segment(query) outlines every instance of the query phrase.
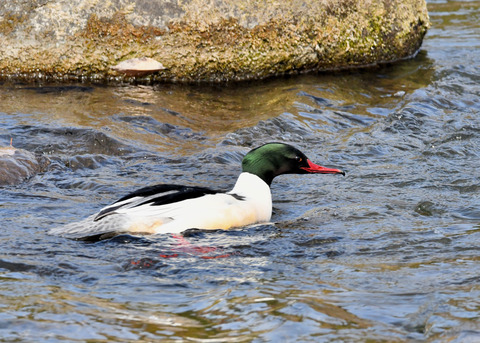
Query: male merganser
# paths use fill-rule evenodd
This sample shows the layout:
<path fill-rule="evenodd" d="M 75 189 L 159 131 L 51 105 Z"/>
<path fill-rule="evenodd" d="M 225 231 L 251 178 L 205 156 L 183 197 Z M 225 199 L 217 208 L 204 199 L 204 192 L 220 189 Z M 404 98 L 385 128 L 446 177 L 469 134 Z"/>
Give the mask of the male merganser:
<path fill-rule="evenodd" d="M 341 170 L 322 167 L 311 162 L 301 151 L 290 145 L 282 143 L 267 143 L 248 152 L 242 161 L 242 172 L 232 190 L 226 193 L 215 191 L 208 188 L 177 185 L 163 184 L 143 188 L 129 194 L 82 221 L 51 230 L 50 233 L 76 239 L 84 239 L 92 237 L 104 238 L 123 233 L 143 234 L 178 233 L 192 228 L 203 229 L 226 229 L 270 221 L 272 210 L 270 186 L 275 177 L 282 174 L 346 174 Z"/>

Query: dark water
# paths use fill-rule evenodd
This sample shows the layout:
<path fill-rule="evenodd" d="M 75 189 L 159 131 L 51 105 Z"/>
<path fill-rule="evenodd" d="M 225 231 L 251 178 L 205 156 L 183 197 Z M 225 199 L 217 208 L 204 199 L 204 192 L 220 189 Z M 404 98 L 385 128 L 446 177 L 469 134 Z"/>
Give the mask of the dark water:
<path fill-rule="evenodd" d="M 182 86 L 176 85 L 113 87 L 3 84 L 0 88 L 0 143 L 8 145 L 11 137 L 15 146 L 49 157 L 50 163 L 45 170 L 21 185 L 0 187 L 0 341 L 51 342 L 113 341 L 118 342 L 379 342 L 480 342 L 480 2 L 429 2 L 432 26 L 416 59 L 372 70 L 326 75 L 314 75 L 227 86 Z M 77 242 L 47 235 L 50 228 L 81 219 L 137 187 L 163 182 L 203 185 L 228 189 L 235 181 L 242 157 L 250 148 L 267 141 L 285 141 L 296 145 L 317 163 L 345 168 L 348 176 L 282 176 L 273 183 L 274 223 L 222 232 L 189 232 L 184 243 L 171 236 L 142 237 L 122 236 L 94 243 Z"/>

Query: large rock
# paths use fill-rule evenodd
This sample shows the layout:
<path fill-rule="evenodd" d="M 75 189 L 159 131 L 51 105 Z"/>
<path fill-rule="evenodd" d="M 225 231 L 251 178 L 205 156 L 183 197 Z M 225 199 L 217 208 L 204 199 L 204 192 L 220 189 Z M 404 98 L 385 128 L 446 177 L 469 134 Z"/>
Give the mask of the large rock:
<path fill-rule="evenodd" d="M 126 59 L 138 57 L 150 57 L 162 63 L 167 68 L 147 77 L 151 80 L 190 81 L 216 81 L 249 79 L 314 70 L 327 70 L 363 66 L 403 59 L 414 55 L 420 46 L 429 24 L 425 0 L 273 0 L 269 1 L 233 0 L 33 0 L 10 0 L 0 2 L 0 77 L 17 79 L 98 80 L 119 80 L 118 73 L 111 67 Z"/>

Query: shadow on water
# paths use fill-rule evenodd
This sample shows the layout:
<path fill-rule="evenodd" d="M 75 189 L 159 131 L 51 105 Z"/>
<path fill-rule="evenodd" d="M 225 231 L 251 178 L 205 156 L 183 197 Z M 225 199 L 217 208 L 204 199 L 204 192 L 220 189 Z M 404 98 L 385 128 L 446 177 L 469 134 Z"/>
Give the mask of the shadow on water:
<path fill-rule="evenodd" d="M 475 342 L 480 335 L 479 308 L 478 243 L 480 237 L 478 192 L 480 131 L 480 75 L 478 67 L 478 20 L 478 3 L 453 1 L 428 3 L 433 24 L 422 49 L 415 59 L 371 69 L 222 85 L 183 85 L 173 84 L 106 87 L 95 85 L 46 85 L 4 84 L 0 86 L 0 144 L 26 149 L 50 161 L 26 182 L 0 187 L 0 298 L 0 334 L 4 341 L 220 341 L 225 342 L 434 341 Z M 272 186 L 273 223 L 223 231 L 190 230 L 181 237 L 169 235 L 145 236 L 122 235 L 88 243 L 47 235 L 47 229 L 84 218 L 136 188 L 155 183 L 181 183 L 229 190 L 238 175 L 242 158 L 251 147 L 274 140 L 293 143 L 317 163 L 345 168 L 347 177 L 287 175 L 277 178 Z"/>

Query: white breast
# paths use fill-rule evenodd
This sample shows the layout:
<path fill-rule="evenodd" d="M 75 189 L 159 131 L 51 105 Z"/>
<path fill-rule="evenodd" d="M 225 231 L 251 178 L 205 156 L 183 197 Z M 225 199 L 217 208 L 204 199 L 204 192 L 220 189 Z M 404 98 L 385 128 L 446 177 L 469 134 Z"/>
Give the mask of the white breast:
<path fill-rule="evenodd" d="M 245 201 L 254 206 L 257 218 L 260 219 L 256 222 L 266 222 L 270 220 L 272 211 L 272 201 L 270 187 L 261 179 L 256 175 L 244 172 L 239 177 L 233 189 L 228 194 L 236 194 L 245 197 Z"/>

